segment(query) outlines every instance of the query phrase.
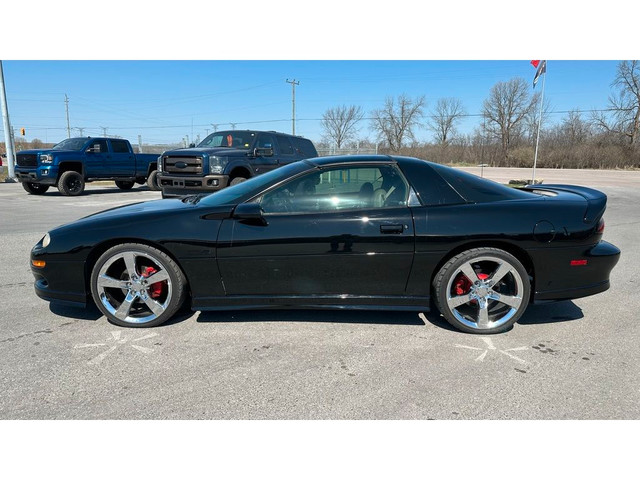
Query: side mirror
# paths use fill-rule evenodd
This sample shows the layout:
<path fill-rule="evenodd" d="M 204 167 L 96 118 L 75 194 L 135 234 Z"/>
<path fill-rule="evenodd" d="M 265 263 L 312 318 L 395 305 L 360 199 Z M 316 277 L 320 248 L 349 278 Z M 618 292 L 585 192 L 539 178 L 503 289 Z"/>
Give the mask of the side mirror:
<path fill-rule="evenodd" d="M 266 157 L 271 156 L 273 156 L 273 149 L 271 148 L 254 148 L 253 153 L 255 157 L 262 156 Z"/>
<path fill-rule="evenodd" d="M 244 223 L 265 226 L 268 224 L 263 215 L 263 211 L 259 203 L 243 203 L 238 205 L 235 209 L 233 213 L 233 218 L 240 220 Z"/>

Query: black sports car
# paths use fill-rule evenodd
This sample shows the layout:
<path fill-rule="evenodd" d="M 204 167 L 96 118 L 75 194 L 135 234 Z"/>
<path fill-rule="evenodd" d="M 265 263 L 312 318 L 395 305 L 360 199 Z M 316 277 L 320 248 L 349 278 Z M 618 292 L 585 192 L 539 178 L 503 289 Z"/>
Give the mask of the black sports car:
<path fill-rule="evenodd" d="M 52 230 L 32 249 L 31 262 L 37 295 L 46 300 L 85 305 L 91 298 L 110 321 L 121 326 L 152 327 L 169 320 L 187 300 L 193 310 L 280 308 L 324 308 L 428 311 L 433 303 L 452 325 L 466 332 L 494 333 L 506 330 L 522 315 L 530 302 L 579 298 L 609 289 L 609 273 L 619 260 L 620 250 L 602 240 L 606 195 L 590 188 L 561 185 L 530 186 L 523 189 L 513 189 L 452 168 L 413 158 L 380 156 L 318 157 L 294 163 L 209 195 L 198 195 L 140 203 L 101 212 Z"/>

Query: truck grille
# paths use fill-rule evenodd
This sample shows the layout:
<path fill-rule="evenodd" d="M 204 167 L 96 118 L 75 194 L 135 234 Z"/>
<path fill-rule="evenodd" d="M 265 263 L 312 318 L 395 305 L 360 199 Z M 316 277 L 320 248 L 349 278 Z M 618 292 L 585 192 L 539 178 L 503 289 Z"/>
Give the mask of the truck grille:
<path fill-rule="evenodd" d="M 37 167 L 37 154 L 17 154 L 16 159 L 17 157 L 17 166 L 22 167 Z"/>
<path fill-rule="evenodd" d="M 202 157 L 176 157 L 170 156 L 168 157 L 163 157 L 164 167 L 164 172 L 176 175 L 192 175 L 194 174 L 199 175 L 203 174 Z"/>

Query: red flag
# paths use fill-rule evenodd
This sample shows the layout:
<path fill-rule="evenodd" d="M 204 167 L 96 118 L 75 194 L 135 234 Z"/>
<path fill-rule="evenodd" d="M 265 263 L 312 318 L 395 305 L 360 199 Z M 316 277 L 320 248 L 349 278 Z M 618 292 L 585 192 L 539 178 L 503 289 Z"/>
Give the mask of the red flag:
<path fill-rule="evenodd" d="M 537 68 L 540 62 L 540 60 L 532 60 L 530 63 L 532 64 L 534 68 Z"/>
<path fill-rule="evenodd" d="M 533 87 L 535 88 L 539 78 L 542 74 L 546 73 L 546 60 L 542 60 L 544 61 L 535 61 L 539 63 L 533 82 Z M 532 63 L 533 65 L 533 60 Z"/>

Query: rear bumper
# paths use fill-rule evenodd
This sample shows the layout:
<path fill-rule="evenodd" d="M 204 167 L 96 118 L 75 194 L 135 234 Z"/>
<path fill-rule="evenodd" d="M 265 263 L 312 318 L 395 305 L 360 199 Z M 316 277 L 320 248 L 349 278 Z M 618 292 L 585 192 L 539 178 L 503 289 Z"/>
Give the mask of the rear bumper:
<path fill-rule="evenodd" d="M 185 176 L 175 176 L 159 173 L 157 177 L 158 184 L 162 189 L 163 198 L 174 197 L 191 194 L 204 193 L 211 193 L 222 189 L 228 186 L 230 181 L 228 175 Z"/>
<path fill-rule="evenodd" d="M 616 247 L 605 241 L 600 241 L 599 243 L 585 251 L 573 249 L 561 249 L 554 256 L 541 266 L 542 272 L 540 272 L 542 280 L 536 282 L 536 291 L 534 295 L 534 302 L 575 299 L 600 293 L 610 288 L 609 275 L 619 260 L 621 251 Z M 586 260 L 586 265 L 570 266 L 571 259 Z M 550 280 L 543 280 L 548 276 Z M 556 288 L 545 288 L 555 286 Z"/>

